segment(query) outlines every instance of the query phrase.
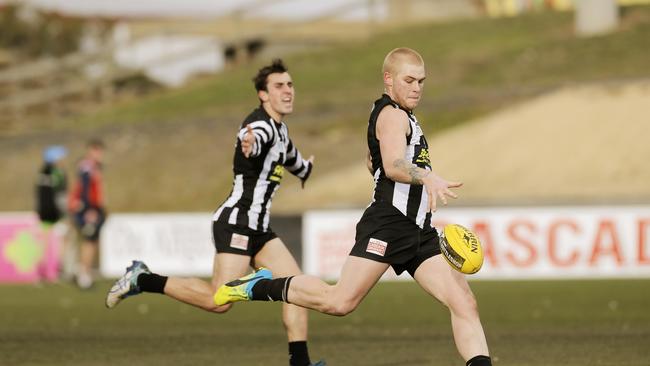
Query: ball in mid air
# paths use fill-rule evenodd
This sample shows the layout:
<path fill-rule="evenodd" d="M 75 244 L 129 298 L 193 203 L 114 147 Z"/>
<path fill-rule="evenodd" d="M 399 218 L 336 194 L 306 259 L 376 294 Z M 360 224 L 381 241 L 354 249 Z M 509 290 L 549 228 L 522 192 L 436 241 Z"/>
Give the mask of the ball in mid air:
<path fill-rule="evenodd" d="M 469 274 L 473 274 L 479 271 L 482 266 L 484 258 L 481 244 L 477 236 L 467 228 L 457 224 L 447 224 L 444 228 L 440 236 L 440 247 L 443 255 L 451 267 L 462 273 Z"/>

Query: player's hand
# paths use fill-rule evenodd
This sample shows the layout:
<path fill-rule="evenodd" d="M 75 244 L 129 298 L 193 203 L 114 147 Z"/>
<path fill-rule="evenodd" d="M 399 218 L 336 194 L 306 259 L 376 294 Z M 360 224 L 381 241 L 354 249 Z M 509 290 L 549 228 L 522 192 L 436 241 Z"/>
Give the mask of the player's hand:
<path fill-rule="evenodd" d="M 313 169 L 314 162 L 315 158 L 314 155 L 310 155 L 310 157 L 306 160 L 309 162 Z M 304 189 L 305 185 L 306 179 L 301 179 L 301 188 Z"/>
<path fill-rule="evenodd" d="M 242 152 L 246 158 L 248 158 L 252 152 L 253 146 L 255 142 L 255 137 L 252 129 L 250 125 L 247 125 L 247 131 L 241 141 L 241 144 Z"/>
<path fill-rule="evenodd" d="M 463 182 L 458 182 L 448 181 L 444 179 L 432 172 L 424 178 L 424 185 L 428 195 L 429 205 L 429 212 L 435 212 L 437 208 L 437 199 L 439 198 L 444 205 L 447 205 L 447 197 L 458 198 L 458 195 L 449 189 L 452 188 L 457 188 L 462 186 Z"/>

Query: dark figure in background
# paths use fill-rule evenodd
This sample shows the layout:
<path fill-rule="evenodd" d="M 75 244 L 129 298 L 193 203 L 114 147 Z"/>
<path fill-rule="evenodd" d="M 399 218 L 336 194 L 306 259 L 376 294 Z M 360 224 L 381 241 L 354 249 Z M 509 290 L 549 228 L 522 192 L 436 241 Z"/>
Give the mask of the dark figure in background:
<path fill-rule="evenodd" d="M 50 146 L 43 151 L 43 164 L 39 172 L 36 189 L 37 206 L 36 210 L 41 222 L 46 225 L 52 225 L 56 223 L 65 216 L 65 203 L 67 188 L 67 179 L 66 174 L 62 166 L 62 161 L 68 153 L 63 146 Z"/>
<path fill-rule="evenodd" d="M 106 214 L 104 203 L 103 188 L 102 167 L 104 144 L 101 140 L 93 139 L 88 142 L 85 157 L 78 165 L 77 176 L 69 197 L 69 210 L 78 233 L 82 240 L 79 255 L 79 266 L 76 277 L 78 286 L 82 289 L 89 289 L 93 283 L 92 269 L 97 255 L 101 229 L 104 223 Z"/>

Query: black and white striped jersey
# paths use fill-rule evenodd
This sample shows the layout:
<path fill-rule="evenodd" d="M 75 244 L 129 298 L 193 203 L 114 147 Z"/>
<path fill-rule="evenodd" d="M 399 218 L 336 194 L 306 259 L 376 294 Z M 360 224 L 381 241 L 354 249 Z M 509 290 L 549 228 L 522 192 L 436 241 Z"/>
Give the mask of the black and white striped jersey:
<path fill-rule="evenodd" d="M 244 120 L 238 133 L 233 162 L 234 181 L 232 190 L 229 196 L 213 215 L 213 221 L 217 221 L 250 228 L 259 231 L 267 231 L 269 226 L 269 215 L 273 196 L 283 177 L 285 168 L 304 182 L 308 179 L 312 169 L 312 163 L 303 159 L 300 153 L 289 138 L 287 126 L 282 122 L 274 121 L 261 106 L 256 109 Z M 241 151 L 241 141 L 247 131 L 249 125 L 251 126 L 255 139 L 251 155 L 247 159 Z"/>
<path fill-rule="evenodd" d="M 410 132 L 406 139 L 406 145 L 405 160 L 410 162 L 419 167 L 427 170 L 431 170 L 427 141 L 415 116 L 412 112 L 403 108 L 395 102 L 388 95 L 383 94 L 381 98 L 375 101 L 370 116 L 367 135 L 368 145 L 371 156 L 375 185 L 373 197 L 373 203 L 382 202 L 391 204 L 407 217 L 412 220 L 420 227 L 424 227 L 425 222 L 430 223 L 431 216 L 428 210 L 428 197 L 423 186 L 396 182 L 386 177 L 381 156 L 379 141 L 376 135 L 376 125 L 378 117 L 382 109 L 389 106 L 393 108 L 402 109 L 409 121 L 410 127 Z"/>

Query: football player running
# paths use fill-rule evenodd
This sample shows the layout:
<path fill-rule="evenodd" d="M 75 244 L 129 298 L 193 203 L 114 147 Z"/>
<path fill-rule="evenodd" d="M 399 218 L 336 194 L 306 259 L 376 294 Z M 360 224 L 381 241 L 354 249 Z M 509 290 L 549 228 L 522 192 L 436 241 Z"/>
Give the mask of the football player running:
<path fill-rule="evenodd" d="M 284 117 L 292 112 L 295 93 L 292 78 L 281 60 L 274 60 L 272 64 L 261 68 L 253 80 L 261 104 L 243 122 L 238 133 L 233 165 L 234 179 L 232 192 L 213 215 L 213 239 L 216 251 L 213 263 L 213 274 L 211 283 L 195 278 L 166 277 L 151 272 L 142 261 L 134 261 L 122 278 L 118 279 L 107 295 L 106 306 L 113 309 L 124 298 L 144 292 L 161 293 L 175 299 L 211 312 L 223 313 L 232 308 L 230 304 L 215 305 L 213 295 L 218 287 L 250 272 L 250 266 L 264 266 L 281 276 L 293 276 L 301 274 L 299 266 L 285 245 L 269 226 L 271 200 L 282 179 L 285 168 L 304 182 L 309 178 L 313 165 L 313 157 L 304 159 L 289 137 L 287 127 L 283 121 Z M 289 352 L 289 365 L 294 366 L 306 366 L 311 365 L 307 347 L 307 309 L 283 303 L 283 321 L 287 332 Z M 320 361 L 313 365 L 323 366 L 326 362 Z"/>
<path fill-rule="evenodd" d="M 375 103 L 369 119 L 367 138 L 369 153 L 368 166 L 374 176 L 375 186 L 372 204 L 366 209 L 356 228 L 355 244 L 342 269 L 339 282 L 331 286 L 317 277 L 305 275 L 289 276 L 273 279 L 266 268 L 251 275 L 221 286 L 214 297 L 215 303 L 221 305 L 239 301 L 282 301 L 337 316 L 343 316 L 353 311 L 390 266 L 399 274 L 406 270 L 422 288 L 449 309 L 456 348 L 468 366 L 484 366 L 491 365 L 487 343 L 479 317 L 476 300 L 463 274 L 451 268 L 440 253 L 439 235 L 431 225 L 431 215 L 436 209 L 438 199 L 445 205 L 448 197 L 458 197 L 450 189 L 460 187 L 462 183 L 447 181 L 432 171 L 429 158 L 427 142 L 413 112 L 420 100 L 426 75 L 423 59 L 416 51 L 406 48 L 397 48 L 388 53 L 383 64 L 383 80 L 385 92 Z"/>

